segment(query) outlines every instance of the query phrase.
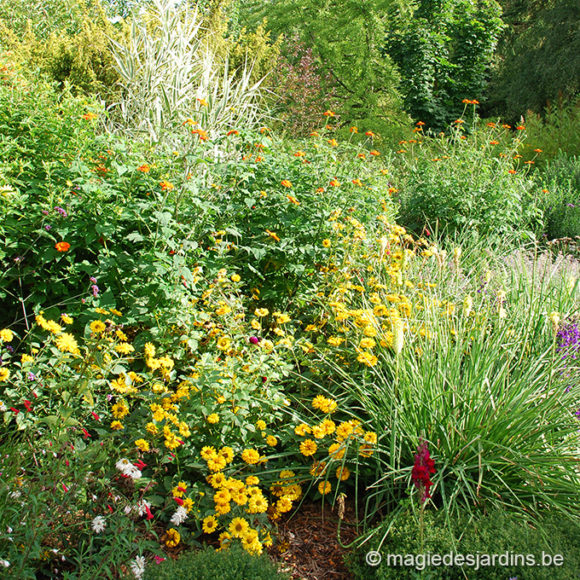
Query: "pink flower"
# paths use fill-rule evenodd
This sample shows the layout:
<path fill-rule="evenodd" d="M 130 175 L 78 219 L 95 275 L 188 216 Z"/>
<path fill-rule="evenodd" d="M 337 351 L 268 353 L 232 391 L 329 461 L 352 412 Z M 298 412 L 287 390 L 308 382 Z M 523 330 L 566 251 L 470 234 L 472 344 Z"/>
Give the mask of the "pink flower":
<path fill-rule="evenodd" d="M 154 561 L 155 559 L 156 564 L 160 564 L 161 562 L 165 561 L 165 558 L 158 556 L 154 556 Z"/>

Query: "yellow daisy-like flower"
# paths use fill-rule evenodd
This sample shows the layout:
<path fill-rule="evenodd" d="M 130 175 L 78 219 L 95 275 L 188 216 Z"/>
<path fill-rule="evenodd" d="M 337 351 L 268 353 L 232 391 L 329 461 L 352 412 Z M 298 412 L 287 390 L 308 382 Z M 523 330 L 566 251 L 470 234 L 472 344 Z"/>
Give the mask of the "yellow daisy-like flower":
<path fill-rule="evenodd" d="M 332 487 L 330 482 L 326 481 L 321 481 L 318 486 L 318 490 L 321 495 L 325 495 L 329 493 L 331 491 Z"/>
<path fill-rule="evenodd" d="M 21 364 L 26 364 L 30 363 L 34 361 L 34 358 L 26 353 L 21 356 Z"/>
<path fill-rule="evenodd" d="M 336 471 L 336 478 L 342 481 L 346 481 L 350 476 L 350 470 L 345 466 L 339 466 Z"/>
<path fill-rule="evenodd" d="M 208 423 L 213 424 L 217 424 L 219 421 L 219 415 L 215 413 L 211 413 L 207 418 Z"/>
<path fill-rule="evenodd" d="M 114 420 L 113 422 L 112 420 L 110 427 L 114 430 L 120 430 L 124 429 L 124 428 L 123 424 L 119 421 L 118 420 Z"/>
<path fill-rule="evenodd" d="M 207 461 L 208 460 L 217 457 L 217 453 L 214 447 L 208 446 L 204 446 L 201 451 L 200 454 L 203 459 Z"/>
<path fill-rule="evenodd" d="M 135 350 L 133 346 L 130 344 L 126 342 L 122 342 L 115 346 L 115 348 L 116 352 L 125 355 L 127 355 L 131 353 Z"/>
<path fill-rule="evenodd" d="M 256 422 L 256 426 L 258 430 L 263 431 L 266 429 L 266 422 L 263 420 L 259 420 Z"/>
<path fill-rule="evenodd" d="M 222 504 L 228 504 L 231 500 L 231 495 L 229 491 L 225 489 L 221 489 L 215 493 L 213 497 L 214 502 L 219 505 Z"/>
<path fill-rule="evenodd" d="M 369 431 L 365 433 L 364 437 L 364 441 L 372 445 L 376 444 L 377 442 L 377 434 L 374 432 Z"/>
<path fill-rule="evenodd" d="M 7 368 L 3 367 L 1 367 L 0 370 L 0 382 L 2 382 L 7 381 L 10 376 L 10 372 Z"/>
<path fill-rule="evenodd" d="M 218 521 L 215 516 L 211 515 L 203 519 L 202 524 L 202 528 L 204 533 L 209 534 L 215 532 L 218 527 Z"/>
<path fill-rule="evenodd" d="M 7 343 L 12 341 L 14 337 L 14 333 L 11 330 L 7 329 L 3 329 L 1 330 L 0 331 L 0 340 Z"/>
<path fill-rule="evenodd" d="M 294 430 L 295 434 L 301 437 L 311 433 L 312 432 L 311 427 L 306 424 L 302 423 L 302 424 L 296 426 Z"/>
<path fill-rule="evenodd" d="M 241 277 L 237 274 L 233 274 L 231 277 L 231 280 L 236 283 L 240 281 L 241 281 Z"/>
<path fill-rule="evenodd" d="M 268 315 L 269 314 L 269 310 L 266 308 L 259 308 L 257 309 L 256 309 L 254 314 L 259 317 L 264 317 Z"/>
<path fill-rule="evenodd" d="M 260 455 L 258 451 L 253 449 L 245 449 L 242 453 L 241 457 L 244 462 L 248 464 L 257 464 L 260 460 Z"/>
<path fill-rule="evenodd" d="M 61 313 L 61 319 L 64 323 L 68 325 L 73 324 L 74 321 L 73 318 L 68 315 L 63 313 L 62 315 Z"/>
<path fill-rule="evenodd" d="M 251 475 L 247 477 L 245 481 L 247 486 L 256 486 L 258 485 L 260 480 L 259 479 L 257 476 Z"/>
<path fill-rule="evenodd" d="M 280 498 L 276 503 L 276 508 L 279 512 L 284 513 L 289 512 L 292 508 L 292 501 L 288 498 L 284 496 L 284 497 Z"/>
<path fill-rule="evenodd" d="M 322 243 L 323 247 L 328 248 L 331 246 L 331 242 L 330 239 L 324 239 Z"/>
<path fill-rule="evenodd" d="M 79 355 L 80 351 L 76 340 L 72 334 L 68 333 L 61 333 L 56 339 L 55 344 L 58 349 L 62 352 L 67 352 L 75 355 Z"/>
<path fill-rule="evenodd" d="M 228 446 L 222 448 L 219 452 L 219 456 L 223 457 L 226 461 L 227 463 L 231 463 L 233 460 L 234 456 L 234 452 L 232 448 Z"/>
<path fill-rule="evenodd" d="M 143 439 L 139 439 L 135 441 L 135 445 L 143 452 L 147 452 L 150 450 L 150 446 L 148 442 Z"/>
<path fill-rule="evenodd" d="M 231 340 L 228 336 L 223 336 L 218 339 L 217 344 L 217 348 L 223 351 L 227 350 L 229 349 L 231 344 Z"/>
<path fill-rule="evenodd" d="M 276 322 L 279 324 L 284 324 L 292 320 L 291 319 L 287 314 L 281 314 L 277 317 Z"/>
<path fill-rule="evenodd" d="M 45 325 L 42 327 L 46 330 L 56 335 L 62 332 L 62 326 L 55 322 L 56 321 L 48 320 L 50 321 L 46 321 Z"/>
<path fill-rule="evenodd" d="M 167 547 L 172 548 L 177 546 L 180 542 L 181 537 L 178 531 L 173 528 L 167 530 L 162 539 Z"/>
<path fill-rule="evenodd" d="M 326 462 L 315 461 L 312 465 L 309 472 L 314 477 L 319 477 L 323 475 L 326 471 Z"/>
<path fill-rule="evenodd" d="M 128 414 L 129 414 L 129 410 L 127 406 L 123 403 L 118 403 L 114 405 L 113 404 L 112 410 L 113 416 L 117 419 L 118 419 L 122 418 Z"/>
<path fill-rule="evenodd" d="M 373 367 L 377 364 L 378 360 L 376 356 L 369 352 L 361 352 L 357 357 L 357 361 L 369 367 Z"/>
<path fill-rule="evenodd" d="M 278 441 L 276 437 L 272 435 L 269 435 L 266 439 L 267 446 L 274 447 L 278 444 Z"/>
<path fill-rule="evenodd" d="M 345 448 L 339 443 L 334 443 L 329 447 L 328 452 L 329 456 L 330 456 L 334 459 L 335 459 L 339 460 L 343 458 L 345 453 Z"/>
<path fill-rule="evenodd" d="M 364 338 L 360 341 L 359 346 L 361 348 L 370 349 L 375 347 L 376 345 L 376 341 L 371 338 Z"/>
<path fill-rule="evenodd" d="M 265 513 L 268 508 L 268 501 L 261 495 L 256 495 L 249 499 L 248 505 L 247 512 L 251 514 Z"/>
<path fill-rule="evenodd" d="M 244 518 L 236 517 L 230 523 L 228 529 L 232 537 L 237 538 L 241 538 L 245 537 L 250 527 L 248 522 Z"/>
<path fill-rule="evenodd" d="M 144 345 L 144 351 L 145 357 L 149 359 L 155 357 L 156 351 L 155 346 L 151 343 L 149 342 Z"/>
<path fill-rule="evenodd" d="M 95 334 L 99 334 L 103 333 L 106 329 L 106 327 L 105 323 L 100 320 L 96 320 L 92 322 L 91 322 L 89 326 L 91 332 Z"/>
<path fill-rule="evenodd" d="M 318 448 L 316 442 L 310 439 L 308 439 L 300 443 L 300 452 L 305 456 L 311 456 L 315 454 Z"/>

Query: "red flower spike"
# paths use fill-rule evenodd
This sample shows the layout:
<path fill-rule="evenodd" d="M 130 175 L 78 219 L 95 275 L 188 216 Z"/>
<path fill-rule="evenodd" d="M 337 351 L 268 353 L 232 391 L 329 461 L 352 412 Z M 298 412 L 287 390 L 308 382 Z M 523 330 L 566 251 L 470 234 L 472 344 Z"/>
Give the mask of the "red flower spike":
<path fill-rule="evenodd" d="M 184 500 L 178 497 L 173 497 L 174 501 L 180 506 L 182 506 L 184 504 Z"/>
<path fill-rule="evenodd" d="M 23 404 L 28 412 L 31 412 L 32 408 L 32 406 L 31 401 L 27 400 L 25 400 Z"/>
<path fill-rule="evenodd" d="M 149 507 L 145 505 L 145 510 L 147 514 L 147 515 L 146 519 L 149 520 L 153 519 L 154 517 Z"/>

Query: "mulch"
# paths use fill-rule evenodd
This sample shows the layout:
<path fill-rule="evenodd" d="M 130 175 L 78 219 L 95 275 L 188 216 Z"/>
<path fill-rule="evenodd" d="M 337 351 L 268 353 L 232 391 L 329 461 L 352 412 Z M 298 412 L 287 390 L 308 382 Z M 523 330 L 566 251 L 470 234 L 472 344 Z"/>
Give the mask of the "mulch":
<path fill-rule="evenodd" d="M 323 512 L 321 502 L 307 504 L 303 504 L 295 515 L 279 524 L 277 542 L 271 550 L 271 555 L 278 561 L 281 570 L 291 575 L 292 580 L 344 580 L 351 579 L 352 575 L 344 564 L 343 557 L 349 550 L 343 547 L 352 543 L 357 536 L 356 525 L 356 514 L 352 505 L 346 504 L 340 530 L 341 545 L 338 540 L 337 533 L 339 520 L 337 510 L 326 504 Z"/>

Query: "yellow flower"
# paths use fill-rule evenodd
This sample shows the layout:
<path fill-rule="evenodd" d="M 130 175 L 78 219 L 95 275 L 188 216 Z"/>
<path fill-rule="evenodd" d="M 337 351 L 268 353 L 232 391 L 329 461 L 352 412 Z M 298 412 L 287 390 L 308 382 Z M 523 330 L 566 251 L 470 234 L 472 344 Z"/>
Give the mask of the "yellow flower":
<path fill-rule="evenodd" d="M 284 324 L 290 321 L 292 319 L 286 314 L 281 314 L 277 317 L 276 322 L 279 324 Z"/>
<path fill-rule="evenodd" d="M 211 413 L 207 418 L 208 423 L 213 424 L 217 424 L 219 421 L 219 415 L 215 413 Z"/>
<path fill-rule="evenodd" d="M 122 418 L 128 414 L 129 414 L 129 410 L 127 406 L 123 403 L 118 403 L 114 405 L 113 404 L 112 410 L 113 416 L 117 419 L 118 419 Z"/>
<path fill-rule="evenodd" d="M 257 486 L 259 483 L 259 479 L 257 476 L 251 475 L 247 477 L 245 481 L 247 486 Z"/>
<path fill-rule="evenodd" d="M 200 453 L 201 457 L 206 461 L 213 458 L 217 457 L 217 453 L 214 447 L 206 446 L 204 447 L 203 447 Z"/>
<path fill-rule="evenodd" d="M 331 482 L 325 481 L 321 481 L 318 486 L 318 490 L 321 495 L 325 495 L 329 493 L 330 492 L 332 487 L 330 483 Z"/>
<path fill-rule="evenodd" d="M 238 274 L 234 274 L 231 276 L 231 280 L 234 282 L 238 282 L 242 279 L 241 278 Z"/>
<path fill-rule="evenodd" d="M 133 346 L 130 344 L 126 342 L 122 342 L 115 346 L 116 353 L 117 352 L 121 354 L 126 355 L 127 355 L 131 353 L 135 350 Z"/>
<path fill-rule="evenodd" d="M 34 361 L 34 358 L 31 356 L 27 354 L 23 354 L 21 357 L 21 364 L 25 364 L 30 363 Z"/>
<path fill-rule="evenodd" d="M 76 340 L 72 334 L 68 333 L 61 333 L 56 339 L 55 344 L 58 349 L 62 352 L 68 352 L 75 355 L 79 355 L 80 351 Z"/>
<path fill-rule="evenodd" d="M 7 343 L 12 341 L 13 340 L 14 334 L 11 330 L 7 329 L 3 329 L 1 330 L 0 331 L 0 340 Z"/>
<path fill-rule="evenodd" d="M 257 464 L 260 460 L 260 456 L 258 451 L 253 449 L 245 449 L 242 453 L 241 457 L 244 462 L 248 464 Z"/>
<path fill-rule="evenodd" d="M 231 340 L 228 336 L 223 336 L 218 339 L 217 344 L 217 348 L 223 351 L 227 350 L 229 349 L 231 344 Z"/>
<path fill-rule="evenodd" d="M 73 323 L 74 321 L 72 317 L 71 317 L 67 314 L 61 314 L 61 319 L 65 324 L 69 325 Z"/>
<path fill-rule="evenodd" d="M 154 423 L 150 422 L 146 424 L 146 431 L 152 435 L 156 435 L 159 433 L 159 429 L 158 428 Z"/>
<path fill-rule="evenodd" d="M 378 361 L 378 358 L 371 353 L 369 352 L 362 352 L 358 354 L 357 360 L 367 366 L 372 367 L 376 365 Z"/>
<path fill-rule="evenodd" d="M 120 421 L 116 420 L 114 420 L 113 422 L 112 420 L 110 427 L 114 430 L 120 430 L 124 429 L 124 427 Z"/>
<path fill-rule="evenodd" d="M 167 547 L 172 548 L 177 546 L 180 542 L 181 537 L 178 531 L 173 528 L 167 530 L 162 539 Z"/>
<path fill-rule="evenodd" d="M 214 515 L 210 515 L 203 519 L 202 526 L 203 532 L 207 534 L 211 534 L 211 533 L 215 532 L 218 526 L 218 522 Z"/>
<path fill-rule="evenodd" d="M 256 422 L 256 426 L 258 430 L 262 431 L 266 429 L 266 422 L 263 420 L 259 420 Z"/>
<path fill-rule="evenodd" d="M 330 239 L 324 239 L 322 243 L 323 247 L 328 248 L 331 246 L 331 242 Z"/>
<path fill-rule="evenodd" d="M 227 463 L 231 463 L 233 460 L 234 456 L 234 452 L 232 448 L 228 446 L 227 446 L 225 447 L 224 447 L 220 450 L 218 455 L 222 457 L 226 460 Z"/>
<path fill-rule="evenodd" d="M 10 376 L 10 372 L 7 368 L 3 367 L 0 367 L 0 382 L 2 382 L 7 381 Z"/>
<path fill-rule="evenodd" d="M 311 427 L 306 424 L 302 423 L 302 424 L 296 426 L 294 430 L 295 434 L 301 437 L 311 433 Z"/>
<path fill-rule="evenodd" d="M 336 478 L 342 481 L 346 481 L 350 476 L 350 470 L 345 466 L 339 466 L 336 471 Z"/>
<path fill-rule="evenodd" d="M 100 320 L 96 320 L 92 322 L 91 322 L 89 326 L 90 329 L 92 333 L 99 334 L 105 331 L 106 329 L 106 325 Z"/>
<path fill-rule="evenodd" d="M 237 538 L 243 538 L 247 533 L 249 528 L 249 524 L 244 518 L 236 517 L 230 523 L 228 529 L 232 537 Z"/>
<path fill-rule="evenodd" d="M 292 508 L 292 501 L 286 497 L 284 496 L 278 500 L 276 504 L 276 508 L 279 512 L 284 513 L 289 512 Z"/>
<path fill-rule="evenodd" d="M 371 338 L 365 338 L 360 341 L 359 346 L 361 348 L 365 348 L 369 349 L 373 348 L 376 344 L 376 342 Z"/>
<path fill-rule="evenodd" d="M 261 495 L 256 495 L 252 496 L 248 502 L 247 512 L 251 514 L 255 514 L 262 513 L 266 512 L 268 508 L 268 501 Z"/>
<path fill-rule="evenodd" d="M 339 460 L 343 458 L 345 453 L 345 448 L 340 445 L 342 444 L 338 443 L 334 443 L 329 447 L 328 452 L 329 456 L 330 456 L 334 459 L 335 459 Z"/>
<path fill-rule="evenodd" d="M 318 448 L 316 442 L 310 439 L 307 439 L 300 444 L 300 452 L 305 456 L 311 456 L 315 454 Z"/>
<path fill-rule="evenodd" d="M 135 441 L 135 445 L 143 452 L 147 452 L 150 450 L 150 446 L 148 442 L 143 439 L 139 439 Z"/>
<path fill-rule="evenodd" d="M 156 352 L 155 346 L 151 343 L 149 342 L 144 345 L 144 353 L 146 358 L 152 358 L 155 356 Z"/>
<path fill-rule="evenodd" d="M 272 435 L 270 435 L 266 438 L 266 442 L 268 446 L 275 447 L 278 443 L 278 441 L 276 437 Z"/>
<path fill-rule="evenodd" d="M 259 308 L 257 309 L 256 309 L 254 314 L 258 317 L 264 317 L 268 315 L 269 314 L 269 310 L 265 308 Z"/>

